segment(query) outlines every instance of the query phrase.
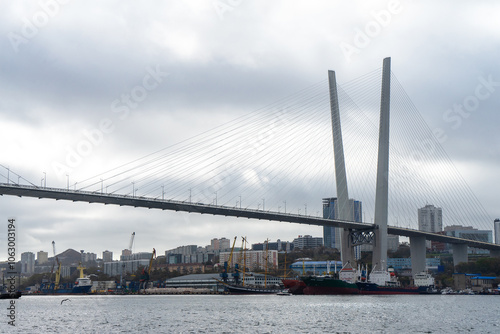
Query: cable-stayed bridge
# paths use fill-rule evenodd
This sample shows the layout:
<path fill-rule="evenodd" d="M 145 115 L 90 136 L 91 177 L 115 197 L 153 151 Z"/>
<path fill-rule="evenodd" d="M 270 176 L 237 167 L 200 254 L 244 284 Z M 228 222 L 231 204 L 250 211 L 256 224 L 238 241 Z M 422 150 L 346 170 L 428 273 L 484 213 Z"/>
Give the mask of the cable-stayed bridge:
<path fill-rule="evenodd" d="M 378 183 L 377 152 L 381 151 L 377 144 L 380 139 L 378 114 L 380 103 L 380 70 L 375 71 L 335 89 L 342 121 L 342 131 L 335 129 L 335 123 L 340 124 L 340 118 L 334 121 L 326 111 L 332 107 L 332 86 L 321 82 L 254 112 L 243 116 L 218 128 L 95 176 L 70 184 L 68 172 L 58 166 L 62 179 L 67 178 L 66 188 L 46 188 L 47 177 L 46 173 L 38 186 L 5 167 L 1 174 L 7 181 L 0 185 L 0 194 L 7 195 L 77 201 L 200 213 L 336 227 L 347 229 L 343 245 L 354 245 L 365 242 L 375 243 L 375 249 L 385 242 L 375 239 L 380 235 L 394 234 L 410 237 L 414 263 L 422 264 L 422 248 L 425 256 L 425 240 L 433 240 L 453 244 L 456 263 L 467 259 L 467 246 L 500 252 L 500 246 L 482 241 L 456 238 L 418 231 L 415 224 L 417 209 L 430 202 L 444 208 L 448 225 L 460 224 L 486 230 L 490 219 L 455 169 L 395 77 L 387 68 L 384 75 L 391 98 L 386 100 L 391 110 L 391 141 L 387 145 L 386 153 L 391 152 L 388 170 L 381 175 L 388 175 L 386 202 L 382 207 L 386 210 L 385 227 L 377 219 L 375 200 Z M 331 217 L 321 218 L 320 198 L 331 197 L 337 182 L 337 196 L 347 198 L 347 187 L 339 189 L 339 181 L 349 185 L 349 194 L 363 202 L 363 222 L 370 216 L 376 219 L 369 223 L 352 222 L 350 218 Z M 334 130 L 334 144 L 340 142 L 338 135 L 342 133 L 344 140 L 341 146 L 346 155 L 343 165 L 346 175 L 333 175 L 342 166 L 337 164 L 338 149 L 332 150 L 332 123 Z"/>
<path fill-rule="evenodd" d="M 141 208 L 167 210 L 183 212 L 206 214 L 254 219 L 323 226 L 329 226 L 364 231 L 376 230 L 376 225 L 372 224 L 352 222 L 335 219 L 327 219 L 319 217 L 298 214 L 249 209 L 210 204 L 195 203 L 171 200 L 102 193 L 95 191 L 72 190 L 57 188 L 51 188 L 0 183 L 0 194 L 22 197 L 30 197 L 44 199 L 66 200 L 76 202 L 98 203 L 109 205 L 127 206 Z M 442 235 L 405 228 L 390 226 L 388 230 L 389 234 L 411 237 L 418 236 L 425 236 L 427 240 L 451 243 L 466 244 L 471 247 L 493 250 L 500 250 L 500 245 Z"/>

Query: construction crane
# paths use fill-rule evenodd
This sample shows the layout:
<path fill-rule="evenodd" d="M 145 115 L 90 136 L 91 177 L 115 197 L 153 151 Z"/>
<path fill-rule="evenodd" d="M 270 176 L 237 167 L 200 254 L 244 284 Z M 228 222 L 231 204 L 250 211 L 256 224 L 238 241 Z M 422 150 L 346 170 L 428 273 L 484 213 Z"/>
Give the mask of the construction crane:
<path fill-rule="evenodd" d="M 220 275 L 224 282 L 225 284 L 227 281 L 228 277 L 228 273 L 229 267 L 231 263 L 234 249 L 236 240 L 237 240 L 237 236 L 235 236 L 233 243 L 228 261 L 225 261 L 224 264 L 223 271 Z"/>
<path fill-rule="evenodd" d="M 123 263 L 122 266 L 122 268 L 120 276 L 120 284 L 123 290 L 124 287 L 123 276 L 125 269 L 125 263 Z M 135 232 L 133 232 L 131 236 L 129 244 L 127 250 L 129 250 L 131 254 L 132 252 L 132 248 L 135 235 Z M 122 255 L 124 255 L 123 252 Z"/>
<path fill-rule="evenodd" d="M 156 258 L 156 252 L 154 248 L 153 249 L 153 250 L 149 263 L 148 267 L 143 268 L 140 280 L 140 287 L 142 284 L 143 288 L 144 289 L 145 289 L 148 281 L 149 281 L 151 269 L 152 267 L 153 259 Z"/>
<path fill-rule="evenodd" d="M 135 235 L 135 232 L 133 232 L 131 236 L 131 237 L 128 249 L 132 252 L 132 248 Z"/>
<path fill-rule="evenodd" d="M 52 245 L 53 251 L 54 260 L 51 271 L 50 279 L 52 280 L 52 276 L 54 269 L 55 264 L 57 263 L 58 267 L 55 274 L 54 289 L 54 291 L 58 289 L 59 284 L 60 280 L 61 267 L 61 263 L 59 261 L 57 256 L 56 255 L 55 241 L 52 241 Z"/>

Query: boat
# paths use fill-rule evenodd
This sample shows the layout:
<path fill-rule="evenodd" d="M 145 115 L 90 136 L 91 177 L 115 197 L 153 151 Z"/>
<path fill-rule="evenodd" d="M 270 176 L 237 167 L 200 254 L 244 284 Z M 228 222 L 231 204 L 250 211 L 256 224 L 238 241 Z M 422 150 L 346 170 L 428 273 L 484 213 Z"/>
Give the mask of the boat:
<path fill-rule="evenodd" d="M 87 294 L 91 292 L 92 284 L 92 282 L 90 278 L 86 277 L 78 277 L 72 289 L 71 293 L 76 294 Z"/>
<path fill-rule="evenodd" d="M 330 264 L 328 261 L 327 266 L 327 275 L 322 275 L 310 276 L 301 278 L 306 286 L 303 291 L 304 294 L 309 295 L 334 295 L 355 294 L 359 294 L 359 289 L 355 283 L 357 278 L 357 271 L 349 266 L 349 261 L 344 265 L 339 272 L 330 273 Z"/>
<path fill-rule="evenodd" d="M 414 285 L 418 287 L 422 287 L 420 293 L 421 294 L 438 294 L 440 293 L 438 289 L 436 289 L 435 284 L 435 280 L 433 276 L 428 273 L 424 272 L 423 272 L 416 274 L 414 278 Z"/>
<path fill-rule="evenodd" d="M 20 298 L 22 294 L 21 291 L 17 290 L 12 292 L 6 289 L 6 287 L 4 286 L 1 293 L 0 294 L 0 299 L 18 299 Z"/>
<path fill-rule="evenodd" d="M 368 280 L 364 281 L 363 280 L 356 282 L 356 284 L 359 290 L 359 294 L 366 295 L 384 295 L 407 294 L 419 294 L 427 289 L 427 287 L 410 286 L 406 287 L 401 286 L 395 274 L 394 270 L 391 267 L 387 270 L 377 270 L 375 266 L 368 278 Z M 363 271 L 361 275 L 363 277 Z"/>
<path fill-rule="evenodd" d="M 289 296 L 293 294 L 287 289 L 285 289 L 277 293 L 278 296 Z"/>
<path fill-rule="evenodd" d="M 283 291 L 281 288 L 267 287 L 248 286 L 238 285 L 229 284 L 225 283 L 224 285 L 227 291 L 231 294 L 277 294 Z"/>
<path fill-rule="evenodd" d="M 331 295 L 354 294 L 358 294 L 359 290 L 356 284 L 335 277 L 330 275 L 319 275 L 315 276 L 302 277 L 302 282 L 304 282 L 306 286 L 302 292 L 306 295 Z"/>
<path fill-rule="evenodd" d="M 76 280 L 74 284 L 59 285 L 60 263 L 58 269 L 56 272 L 56 281 L 54 284 L 50 284 L 48 287 L 42 288 L 40 290 L 42 294 L 90 294 L 92 286 L 92 281 L 88 276 L 84 276 L 83 271 L 85 268 L 80 263 L 77 268 L 80 272 L 79 276 Z"/>

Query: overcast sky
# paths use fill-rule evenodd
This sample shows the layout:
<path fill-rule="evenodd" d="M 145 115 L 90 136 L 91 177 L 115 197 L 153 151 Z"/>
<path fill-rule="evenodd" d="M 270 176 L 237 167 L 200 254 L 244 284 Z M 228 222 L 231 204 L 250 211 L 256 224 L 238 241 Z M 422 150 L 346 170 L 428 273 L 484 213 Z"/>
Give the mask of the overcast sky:
<path fill-rule="evenodd" d="M 442 145 L 492 218 L 500 217 L 498 165 L 500 161 L 499 107 L 500 103 L 500 20 L 500 4 L 496 1 L 263 1 L 259 0 L 181 1 L 109 1 L 103 2 L 42 0 L 34 1 L 2 1 L 0 5 L 0 140 L 1 164 L 38 185 L 45 174 L 48 187 L 66 187 L 68 174 L 70 184 L 199 134 L 326 79 L 328 69 L 335 70 L 341 84 L 381 67 L 383 58 L 392 56 L 392 69 L 429 126 L 440 133 Z M 134 251 L 150 251 L 154 246 L 161 255 L 167 249 L 187 244 L 208 245 L 211 238 L 247 235 L 251 243 L 280 239 L 290 241 L 299 234 L 322 236 L 322 228 L 141 209 L 3 196 L 0 200 L 1 219 L 15 217 L 18 221 L 18 252 L 43 250 L 51 252 L 51 242 L 55 239 L 58 252 L 70 248 L 97 253 L 100 258 L 104 250 L 114 251 L 115 259 L 128 244 L 132 232 L 136 232 Z M 89 133 L 97 129 L 105 134 L 85 157 L 69 166 L 68 158 Z"/>

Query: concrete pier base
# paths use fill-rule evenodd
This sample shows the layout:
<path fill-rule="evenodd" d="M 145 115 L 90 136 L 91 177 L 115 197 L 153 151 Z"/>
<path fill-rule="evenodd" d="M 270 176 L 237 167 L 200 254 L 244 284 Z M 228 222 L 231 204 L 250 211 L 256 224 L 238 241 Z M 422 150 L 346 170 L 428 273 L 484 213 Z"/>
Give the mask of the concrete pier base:
<path fill-rule="evenodd" d="M 465 244 L 452 244 L 453 256 L 453 260 L 454 266 L 456 266 L 460 263 L 464 262 L 468 262 L 468 246 Z"/>
<path fill-rule="evenodd" d="M 426 241 L 425 237 L 410 237 L 410 249 L 411 255 L 412 275 L 413 277 L 417 274 L 422 272 L 426 270 Z"/>
<path fill-rule="evenodd" d="M 490 256 L 493 257 L 500 257 L 500 250 L 490 250 Z"/>

